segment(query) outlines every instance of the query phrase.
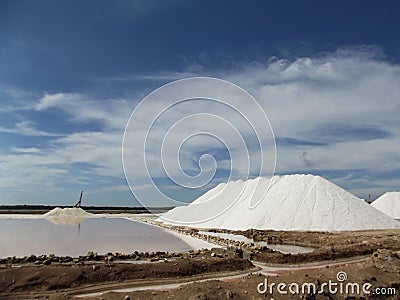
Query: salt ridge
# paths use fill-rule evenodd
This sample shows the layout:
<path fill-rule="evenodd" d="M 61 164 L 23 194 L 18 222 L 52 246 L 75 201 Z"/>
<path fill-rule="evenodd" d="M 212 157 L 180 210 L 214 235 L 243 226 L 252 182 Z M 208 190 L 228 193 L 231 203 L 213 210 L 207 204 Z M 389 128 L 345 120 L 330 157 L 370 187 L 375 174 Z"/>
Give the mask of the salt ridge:
<path fill-rule="evenodd" d="M 245 181 L 240 180 L 218 185 L 200 197 L 188 206 L 175 208 L 161 216 L 158 220 L 166 223 L 201 228 L 222 228 L 234 230 L 258 229 L 293 230 L 337 231 L 394 228 L 400 228 L 400 223 L 389 217 L 335 184 L 319 176 L 300 174 L 295 175 L 275 176 L 271 178 L 261 177 Z M 258 201 L 262 200 L 255 209 L 251 209 Z M 224 212 L 216 216 L 216 212 Z"/>

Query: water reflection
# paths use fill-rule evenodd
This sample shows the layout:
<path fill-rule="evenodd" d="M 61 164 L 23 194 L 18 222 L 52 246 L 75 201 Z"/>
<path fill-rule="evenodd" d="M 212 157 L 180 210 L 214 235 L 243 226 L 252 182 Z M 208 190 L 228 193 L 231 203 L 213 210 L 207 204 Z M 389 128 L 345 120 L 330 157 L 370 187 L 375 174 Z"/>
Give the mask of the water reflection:
<path fill-rule="evenodd" d="M 98 252 L 99 254 L 111 252 L 131 253 L 135 251 L 143 252 L 148 251 L 184 251 L 192 249 L 192 247 L 179 238 L 160 228 L 150 225 L 118 218 L 90 218 L 85 220 L 77 220 L 73 222 L 71 220 L 23 219 L 0 219 L 0 257 L 49 254 L 76 256 L 83 255 L 90 251 Z"/>
<path fill-rule="evenodd" d="M 88 218 L 82 217 L 48 217 L 50 218 L 46 218 L 46 220 L 53 223 L 53 224 L 60 225 L 78 225 L 79 227 L 80 223 L 81 223 L 87 219 Z"/>

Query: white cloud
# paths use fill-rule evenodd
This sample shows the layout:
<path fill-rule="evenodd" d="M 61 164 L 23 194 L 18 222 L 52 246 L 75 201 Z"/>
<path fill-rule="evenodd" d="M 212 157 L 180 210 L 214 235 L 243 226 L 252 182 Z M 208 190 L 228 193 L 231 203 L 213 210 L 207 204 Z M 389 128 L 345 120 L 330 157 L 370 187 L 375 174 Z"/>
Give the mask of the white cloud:
<path fill-rule="evenodd" d="M 42 153 L 42 151 L 41 149 L 32 147 L 28 148 L 23 148 L 13 147 L 10 149 L 14 152 L 19 153 L 25 153 L 38 154 Z"/>
<path fill-rule="evenodd" d="M 47 94 L 44 96 L 36 103 L 35 108 L 38 111 L 45 111 L 51 109 L 58 109 L 66 113 L 72 122 L 86 122 L 95 121 L 100 122 L 102 126 L 108 129 L 120 129 L 124 127 L 131 111 L 133 107 L 133 105 L 124 99 L 106 99 L 100 100 L 96 99 L 92 99 L 82 94 L 76 93 L 58 93 L 54 94 Z"/>
<path fill-rule="evenodd" d="M 79 105 L 79 101 L 84 101 L 85 97 L 77 93 L 58 93 L 56 94 L 45 94 L 39 101 L 36 105 L 36 110 L 45 110 L 51 108 L 61 108 L 66 109 L 69 107 Z"/>
<path fill-rule="evenodd" d="M 157 81 L 172 81 L 185 78 L 191 77 L 198 76 L 198 73 L 191 71 L 184 71 L 180 72 L 163 72 L 155 74 L 140 75 L 134 74 L 133 75 L 117 76 L 102 78 L 96 79 L 96 81 L 119 82 L 126 82 L 142 80 Z"/>
<path fill-rule="evenodd" d="M 14 127 L 10 128 L 4 127 L 0 127 L 0 132 L 7 133 L 22 135 L 27 136 L 45 137 L 56 136 L 61 136 L 61 134 L 54 133 L 36 129 L 35 126 L 36 124 L 32 122 L 28 121 L 24 121 L 17 123 Z"/>
<path fill-rule="evenodd" d="M 55 157 L 62 157 L 65 164 L 69 165 L 77 163 L 84 163 L 93 165 L 94 167 L 93 175 L 109 176 L 121 178 L 123 175 L 121 158 L 122 132 L 117 133 L 95 132 L 76 133 L 56 140 L 52 142 L 53 152 L 50 154 Z"/>

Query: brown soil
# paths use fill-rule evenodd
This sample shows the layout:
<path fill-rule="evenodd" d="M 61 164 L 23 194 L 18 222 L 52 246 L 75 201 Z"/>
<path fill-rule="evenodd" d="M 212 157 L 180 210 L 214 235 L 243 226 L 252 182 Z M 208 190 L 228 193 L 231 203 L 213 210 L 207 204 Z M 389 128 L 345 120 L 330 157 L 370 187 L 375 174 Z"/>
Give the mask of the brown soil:
<path fill-rule="evenodd" d="M 351 245 L 365 243 L 371 245 L 376 245 L 381 248 L 383 245 L 388 246 L 387 242 L 399 242 L 400 238 L 400 229 L 386 229 L 384 230 L 347 231 L 339 232 L 327 232 L 305 231 L 284 231 L 262 230 L 232 231 L 232 233 L 241 234 L 250 238 L 254 238 L 255 241 L 267 241 L 273 244 L 293 244 L 314 247 L 345 245 Z"/>
<path fill-rule="evenodd" d="M 111 300 L 122 299 L 127 295 L 132 299 L 198 299 L 206 300 L 229 299 L 274 299 L 278 300 L 293 299 L 315 299 L 319 300 L 332 299 L 391 299 L 395 300 L 400 299 L 400 256 L 394 255 L 384 251 L 371 256 L 368 260 L 359 263 L 330 268 L 304 270 L 287 272 L 278 276 L 270 277 L 266 277 L 260 274 L 253 274 L 245 276 L 241 279 L 227 282 L 218 280 L 191 284 L 180 287 L 180 288 L 167 291 L 142 291 L 127 293 L 107 293 L 101 296 L 88 298 L 86 299 L 109 299 Z M 273 294 L 260 294 L 257 290 L 257 286 L 267 278 L 268 284 L 275 283 L 296 283 L 300 285 L 304 283 L 313 283 L 318 287 L 330 280 L 338 282 L 336 277 L 338 272 L 346 272 L 348 280 L 344 282 L 359 283 L 369 283 L 375 288 L 390 287 L 396 295 L 359 295 L 329 294 L 326 288 L 324 293 L 315 295 L 307 294 L 289 295 L 291 294 L 282 295 L 275 290 Z"/>
<path fill-rule="evenodd" d="M 187 258 L 174 261 L 154 263 L 135 264 L 125 263 L 116 263 L 112 264 L 108 263 L 59 265 L 42 266 L 27 266 L 19 268 L 4 268 L 0 269 L 0 294 L 7 298 L 14 294 L 24 292 L 35 292 L 63 290 L 79 287 L 85 285 L 97 284 L 111 282 L 120 282 L 137 279 L 174 278 L 183 278 L 205 273 L 242 270 L 253 267 L 249 261 L 238 258 L 225 258 L 191 259 Z"/>

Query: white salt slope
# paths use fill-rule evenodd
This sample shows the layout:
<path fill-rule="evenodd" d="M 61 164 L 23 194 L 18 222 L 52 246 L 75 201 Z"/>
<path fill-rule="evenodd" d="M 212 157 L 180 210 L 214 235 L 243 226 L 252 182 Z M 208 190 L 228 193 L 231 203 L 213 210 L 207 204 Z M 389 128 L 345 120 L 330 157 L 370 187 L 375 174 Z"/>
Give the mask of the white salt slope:
<path fill-rule="evenodd" d="M 372 203 L 371 205 L 389 216 L 395 219 L 400 219 L 400 192 L 387 192 Z"/>
<path fill-rule="evenodd" d="M 87 212 L 82 209 L 77 207 L 69 208 L 63 208 L 57 207 L 44 214 L 45 217 L 54 218 L 74 218 L 91 217 L 94 215 L 92 214 Z"/>
<path fill-rule="evenodd" d="M 348 192 L 322 177 L 310 175 L 300 174 L 296 175 L 275 176 L 271 179 L 263 177 L 245 181 L 239 180 L 221 184 L 203 195 L 186 207 L 178 207 L 166 213 L 158 220 L 169 224 L 182 225 L 201 228 L 221 228 L 237 230 L 256 229 L 332 231 L 395 228 L 400 228 L 400 223 L 394 220 Z M 260 204 L 254 209 L 249 208 L 256 203 L 252 197 L 261 200 Z M 216 216 L 216 212 L 224 212 Z M 266 191 L 271 181 L 270 189 Z M 261 197 L 266 192 L 265 197 Z"/>

